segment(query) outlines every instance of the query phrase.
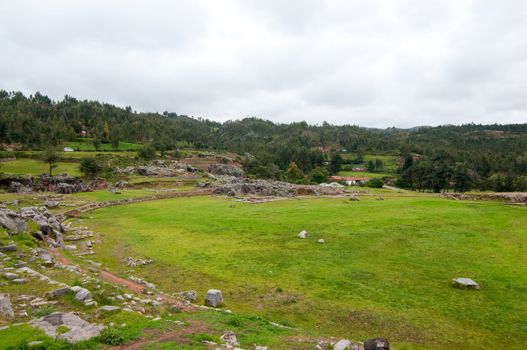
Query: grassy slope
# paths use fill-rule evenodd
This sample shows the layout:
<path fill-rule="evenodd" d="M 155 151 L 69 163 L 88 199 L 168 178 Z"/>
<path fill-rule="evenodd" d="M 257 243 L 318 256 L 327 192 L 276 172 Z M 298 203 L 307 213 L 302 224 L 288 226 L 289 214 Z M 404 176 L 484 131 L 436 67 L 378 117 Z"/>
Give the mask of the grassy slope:
<path fill-rule="evenodd" d="M 39 175 L 45 173 L 49 173 L 49 164 L 40 160 L 33 159 L 21 158 L 14 161 L 2 162 L 0 165 L 0 171 L 11 174 L 22 174 Z M 53 169 L 53 174 L 64 173 L 74 176 L 80 176 L 81 174 L 78 163 L 68 162 L 59 162 L 57 167 Z"/>
<path fill-rule="evenodd" d="M 142 146 L 138 144 L 124 142 L 120 142 L 118 149 L 114 149 L 111 143 L 101 143 L 100 150 L 105 151 L 136 151 Z M 93 144 L 91 139 L 80 139 L 82 140 L 67 142 L 65 147 L 70 147 L 76 150 L 85 151 L 94 151 L 96 150 Z"/>
<path fill-rule="evenodd" d="M 297 201 L 280 201 L 257 205 L 243 204 L 224 199 L 199 197 L 151 202 L 103 209 L 89 214 L 96 218 L 89 223 L 104 234 L 104 243 L 96 257 L 117 271 L 123 272 L 127 269 L 119 260 L 127 256 L 152 256 L 157 261 L 152 265 L 138 268 L 136 273 L 158 283 L 167 290 L 196 289 L 202 297 L 207 288 L 219 288 L 225 290 L 226 306 L 234 310 L 255 312 L 270 319 L 309 329 L 314 334 L 321 333 L 360 339 L 381 335 L 390 337 L 400 349 L 449 349 L 456 348 L 477 349 L 503 338 L 515 338 L 518 344 L 527 341 L 527 278 L 524 272 L 527 217 L 524 208 L 509 207 L 495 203 L 454 202 L 435 198 L 390 198 L 384 201 L 365 199 L 358 203 L 351 203 L 342 199 L 316 199 Z M 480 292 L 456 290 L 449 286 L 451 278 L 460 276 L 472 277 L 484 286 Z M 312 235 L 306 240 L 296 239 L 296 232 L 306 228 Z M 325 246 L 315 243 L 321 236 L 326 240 Z"/>

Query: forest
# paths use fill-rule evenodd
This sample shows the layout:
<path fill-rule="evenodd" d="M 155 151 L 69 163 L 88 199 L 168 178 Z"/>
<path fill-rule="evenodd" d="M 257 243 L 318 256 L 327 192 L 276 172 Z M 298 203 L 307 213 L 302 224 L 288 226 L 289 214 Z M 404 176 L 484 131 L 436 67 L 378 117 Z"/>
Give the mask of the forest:
<path fill-rule="evenodd" d="M 324 121 L 317 125 L 300 122 L 281 124 L 254 117 L 220 123 L 207 119 L 191 117 L 167 111 L 162 113 L 143 113 L 134 111 L 130 106 L 124 108 L 99 101 L 79 100 L 67 94 L 61 101 L 54 101 L 40 92 L 27 96 L 20 92 L 9 92 L 2 90 L 0 94 L 0 140 L 2 145 L 14 144 L 21 150 L 42 150 L 84 137 L 92 140 L 96 148 L 108 144 L 117 150 L 120 143 L 136 143 L 163 153 L 185 148 L 204 150 L 233 152 L 242 155 L 244 169 L 251 176 L 263 178 L 287 179 L 287 174 L 293 170 L 299 174 L 311 174 L 311 179 L 322 173 L 335 174 L 345 163 L 352 164 L 366 154 L 391 155 L 401 157 L 395 176 L 397 186 L 414 190 L 440 192 L 446 190 L 466 191 L 470 190 L 527 191 L 527 124 L 493 125 L 468 124 L 431 127 L 423 126 L 407 129 L 392 128 L 382 129 L 365 128 L 354 125 L 332 125 Z M 293 164 L 299 169 L 290 169 Z"/>

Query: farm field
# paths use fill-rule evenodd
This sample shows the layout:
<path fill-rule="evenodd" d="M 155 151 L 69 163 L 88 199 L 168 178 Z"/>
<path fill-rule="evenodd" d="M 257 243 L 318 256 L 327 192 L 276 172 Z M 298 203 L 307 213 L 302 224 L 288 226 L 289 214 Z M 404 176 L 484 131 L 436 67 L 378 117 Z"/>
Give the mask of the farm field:
<path fill-rule="evenodd" d="M 207 288 L 224 290 L 225 307 L 235 312 L 254 313 L 267 319 L 301 329 L 314 336 L 323 335 L 361 339 L 378 336 L 387 336 L 397 349 L 481 349 L 508 339 L 516 339 L 510 348 L 520 349 L 527 338 L 527 278 L 526 273 L 527 216 L 526 208 L 507 206 L 500 203 L 452 201 L 429 196 L 387 197 L 384 201 L 363 197 L 359 203 L 343 199 L 317 199 L 283 200 L 254 205 L 219 197 L 180 198 L 105 208 L 90 213 L 89 226 L 101 234 L 102 242 L 93 258 L 123 276 L 129 268 L 121 262 L 126 257 L 153 257 L 154 264 L 136 268 L 135 274 L 157 284 L 164 290 L 173 292 L 191 289 L 198 291 L 201 303 Z M 481 291 L 458 290 L 451 287 L 450 282 L 453 277 L 471 277 L 482 285 Z M 295 236 L 303 228 L 311 233 L 305 241 Z M 325 244 L 316 243 L 319 238 L 325 239 Z"/>
<path fill-rule="evenodd" d="M 0 163 L 0 171 L 8 174 L 39 175 L 49 173 L 49 167 L 48 163 L 37 159 L 19 158 L 20 159 Z M 80 176 L 81 174 L 79 167 L 79 163 L 71 162 L 58 162 L 56 168 L 53 169 L 53 174 L 66 173 L 72 176 Z"/>

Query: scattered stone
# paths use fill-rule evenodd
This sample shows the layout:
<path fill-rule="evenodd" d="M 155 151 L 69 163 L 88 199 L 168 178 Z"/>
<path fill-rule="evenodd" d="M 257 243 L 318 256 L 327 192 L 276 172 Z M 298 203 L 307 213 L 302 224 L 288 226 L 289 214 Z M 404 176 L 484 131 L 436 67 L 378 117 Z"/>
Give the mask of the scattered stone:
<path fill-rule="evenodd" d="M 54 208 L 58 208 L 60 205 L 60 201 L 52 200 L 46 200 L 44 204 L 46 207 L 51 209 Z"/>
<path fill-rule="evenodd" d="M 97 314 L 111 314 L 119 312 L 121 309 L 120 307 L 116 306 L 108 305 L 104 305 L 106 306 L 103 306 L 97 310 Z"/>
<path fill-rule="evenodd" d="M 302 230 L 298 235 L 299 238 L 303 239 L 307 238 L 308 234 L 308 232 L 304 230 Z"/>
<path fill-rule="evenodd" d="M 14 280 L 18 278 L 18 275 L 14 273 L 6 272 L 7 273 L 3 273 L 3 277 L 6 279 L 10 280 Z"/>
<path fill-rule="evenodd" d="M 26 267 L 27 265 L 27 263 L 23 262 L 17 262 L 14 266 L 15 268 L 19 268 Z"/>
<path fill-rule="evenodd" d="M 14 317 L 14 313 L 11 302 L 10 298 L 10 294 L 4 293 L 0 295 L 0 315 L 9 319 L 13 319 Z"/>
<path fill-rule="evenodd" d="M 87 340 L 99 335 L 104 328 L 104 326 L 92 324 L 82 319 L 78 316 L 72 313 L 66 313 L 56 312 L 49 315 L 30 321 L 29 324 L 44 331 L 49 336 L 54 338 L 57 337 L 72 342 L 77 342 Z M 70 330 L 64 333 L 58 332 L 58 328 L 62 326 Z"/>
<path fill-rule="evenodd" d="M 130 267 L 134 267 L 138 266 L 147 265 L 153 263 L 153 259 L 149 258 L 144 259 L 135 259 L 131 257 L 127 257 L 125 260 L 125 264 Z"/>
<path fill-rule="evenodd" d="M 75 245 L 66 245 L 63 247 L 67 250 L 77 250 L 77 246 Z"/>
<path fill-rule="evenodd" d="M 4 246 L 0 246 L 0 252 L 16 252 L 17 250 L 17 245 L 15 243 L 11 243 L 9 244 Z"/>
<path fill-rule="evenodd" d="M 236 336 L 232 331 L 228 331 L 220 337 L 220 340 L 224 343 L 229 347 L 235 347 L 239 346 L 239 343 Z"/>
<path fill-rule="evenodd" d="M 207 293 L 205 299 L 205 304 L 208 306 L 217 307 L 222 305 L 223 301 L 222 292 L 219 290 L 214 289 L 210 289 Z"/>
<path fill-rule="evenodd" d="M 324 244 L 325 242 L 325 240 L 323 239 L 319 239 L 317 242 L 321 244 Z"/>
<path fill-rule="evenodd" d="M 385 338 L 372 338 L 374 339 L 369 339 L 365 341 L 364 342 L 364 350 L 390 350 L 389 341 Z"/>
<path fill-rule="evenodd" d="M 13 279 L 12 282 L 16 284 L 25 284 L 27 281 L 27 279 L 23 278 L 15 278 L 17 279 Z"/>
<path fill-rule="evenodd" d="M 70 291 L 71 291 L 71 288 L 69 287 L 63 287 L 46 293 L 46 297 L 49 299 L 53 299 L 64 296 L 66 294 Z"/>
<path fill-rule="evenodd" d="M 268 347 L 264 346 L 261 346 L 255 345 L 254 350 L 268 350 Z"/>
<path fill-rule="evenodd" d="M 360 201 L 360 200 L 357 196 L 353 195 L 351 196 L 350 197 L 350 201 Z"/>
<path fill-rule="evenodd" d="M 453 287 L 463 289 L 472 289 L 479 290 L 480 288 L 479 284 L 473 280 L 469 278 L 456 278 L 452 280 L 452 283 Z"/>
<path fill-rule="evenodd" d="M 333 349 L 334 350 L 340 350 L 351 349 L 352 345 L 351 341 L 346 339 L 343 339 L 334 344 Z"/>
<path fill-rule="evenodd" d="M 184 299 L 190 302 L 196 302 L 197 298 L 197 292 L 193 290 L 188 290 L 190 291 L 183 292 L 182 295 Z"/>
<path fill-rule="evenodd" d="M 84 288 L 79 286 L 73 286 L 75 287 L 71 287 L 71 290 L 76 293 L 74 299 L 78 301 L 84 301 L 91 298 L 91 292 Z"/>
<path fill-rule="evenodd" d="M 384 199 L 384 197 L 379 197 L 375 200 L 383 201 Z"/>

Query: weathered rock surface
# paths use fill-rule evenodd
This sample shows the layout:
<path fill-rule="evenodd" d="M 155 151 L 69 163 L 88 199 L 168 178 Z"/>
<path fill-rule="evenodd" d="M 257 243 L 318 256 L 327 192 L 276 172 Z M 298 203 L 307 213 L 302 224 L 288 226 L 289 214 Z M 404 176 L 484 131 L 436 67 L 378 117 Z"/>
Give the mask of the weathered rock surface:
<path fill-rule="evenodd" d="M 235 334 L 231 331 L 228 331 L 220 337 L 220 340 L 228 347 L 236 347 L 240 345 Z"/>
<path fill-rule="evenodd" d="M 19 233 L 24 232 L 27 228 L 26 224 L 19 214 L 1 204 L 0 209 L 0 225 L 10 231 L 15 233 Z"/>
<path fill-rule="evenodd" d="M 452 284 L 455 288 L 466 289 L 472 289 L 479 290 L 480 288 L 479 284 L 473 280 L 469 278 L 456 278 L 452 280 Z"/>
<path fill-rule="evenodd" d="M 15 243 L 11 243 L 9 244 L 4 246 L 0 246 L 0 252 L 16 252 L 17 250 L 17 245 Z"/>
<path fill-rule="evenodd" d="M 44 205 L 48 208 L 56 208 L 60 206 L 60 201 L 58 201 L 49 199 L 45 201 Z"/>
<path fill-rule="evenodd" d="M 350 340 L 344 339 L 340 340 L 334 344 L 333 349 L 334 350 L 341 350 L 350 349 L 352 348 L 352 344 Z"/>
<path fill-rule="evenodd" d="M 264 196 L 287 197 L 292 197 L 298 195 L 338 195 L 344 193 L 342 189 L 332 187 L 328 187 L 309 185 L 298 185 L 285 182 L 271 180 L 253 179 L 239 178 L 231 176 L 213 175 L 209 175 L 209 179 L 212 180 L 211 185 L 215 187 L 214 193 L 219 194 L 224 194 L 230 196 L 255 195 Z"/>
<path fill-rule="evenodd" d="M 71 289 L 70 287 L 63 287 L 46 293 L 46 297 L 50 299 L 54 299 L 63 296 L 68 293 Z"/>
<path fill-rule="evenodd" d="M 72 313 L 66 313 L 56 312 L 49 315 L 30 321 L 29 324 L 44 331 L 49 337 L 57 337 L 72 342 L 77 342 L 87 340 L 99 335 L 105 326 L 92 324 L 82 319 L 78 316 Z M 70 330 L 62 334 L 56 331 L 61 326 L 65 327 Z"/>
<path fill-rule="evenodd" d="M 299 237 L 297 238 L 306 239 L 308 235 L 308 232 L 304 230 L 302 230 L 297 236 Z"/>
<path fill-rule="evenodd" d="M 190 291 L 183 292 L 182 295 L 185 300 L 192 302 L 196 302 L 197 298 L 197 292 L 193 290 L 188 290 Z"/>
<path fill-rule="evenodd" d="M 239 178 L 244 176 L 245 175 L 243 170 L 239 167 L 234 165 L 222 164 L 211 164 L 208 169 L 209 172 L 216 175 L 225 175 L 229 176 L 238 177 Z"/>
<path fill-rule="evenodd" d="M 14 318 L 14 313 L 11 302 L 10 298 L 10 294 L 5 293 L 1 293 L 3 294 L 0 294 L 0 316 L 10 319 Z"/>
<path fill-rule="evenodd" d="M 364 341 L 364 349 L 367 350 L 390 350 L 389 341 L 385 338 L 372 338 L 374 339 L 369 339 Z"/>
<path fill-rule="evenodd" d="M 6 272 L 4 274 L 3 272 L 3 277 L 8 280 L 13 280 L 19 277 L 18 276 L 18 275 L 14 273 Z"/>
<path fill-rule="evenodd" d="M 74 299 L 78 301 L 84 301 L 91 298 L 92 295 L 90 291 L 85 288 L 78 286 L 75 286 L 71 287 L 71 289 L 74 293 L 75 291 L 75 295 Z"/>
<path fill-rule="evenodd" d="M 223 301 L 222 292 L 219 290 L 214 289 L 210 289 L 207 293 L 205 299 L 205 304 L 208 306 L 217 307 L 222 305 Z"/>

